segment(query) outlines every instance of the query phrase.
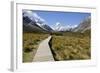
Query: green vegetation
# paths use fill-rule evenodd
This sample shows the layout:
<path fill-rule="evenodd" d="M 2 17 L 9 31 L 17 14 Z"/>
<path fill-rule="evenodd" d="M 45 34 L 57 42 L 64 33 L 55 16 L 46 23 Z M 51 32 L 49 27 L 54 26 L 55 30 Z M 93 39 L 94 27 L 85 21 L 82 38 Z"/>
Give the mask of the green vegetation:
<path fill-rule="evenodd" d="M 52 51 L 53 55 L 56 61 L 67 60 L 81 60 L 84 59 L 82 60 L 86 59 L 90 59 L 91 57 L 90 40 L 91 42 L 90 37 L 91 39 L 90 32 L 86 33 L 88 32 L 84 33 L 81 33 L 69 32 L 65 32 L 61 34 L 60 32 L 61 35 L 52 34 L 52 41 L 51 39 L 50 44 Z"/>
<path fill-rule="evenodd" d="M 40 34 L 36 33 L 23 33 L 23 62 L 32 62 L 33 59 L 38 47 L 38 45 L 40 42 L 41 41 L 48 37 L 50 35 L 46 34 L 44 34 L 38 33 Z"/>

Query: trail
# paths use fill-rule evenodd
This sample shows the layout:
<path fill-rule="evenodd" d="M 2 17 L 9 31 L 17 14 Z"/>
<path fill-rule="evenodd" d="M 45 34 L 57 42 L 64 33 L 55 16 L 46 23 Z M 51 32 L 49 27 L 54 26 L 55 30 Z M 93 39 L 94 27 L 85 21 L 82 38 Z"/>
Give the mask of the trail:
<path fill-rule="evenodd" d="M 44 40 L 40 43 L 37 51 L 34 57 L 33 62 L 39 61 L 37 62 L 48 61 L 54 61 L 54 59 L 51 51 L 48 43 L 50 41 L 51 37 L 50 35 L 49 37 Z"/>

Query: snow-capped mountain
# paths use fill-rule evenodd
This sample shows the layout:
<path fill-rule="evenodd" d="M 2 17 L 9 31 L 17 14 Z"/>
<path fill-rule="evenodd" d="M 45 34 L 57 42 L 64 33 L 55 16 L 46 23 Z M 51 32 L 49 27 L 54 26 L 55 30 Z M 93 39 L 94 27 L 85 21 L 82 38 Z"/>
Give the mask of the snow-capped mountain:
<path fill-rule="evenodd" d="M 91 28 L 91 17 L 90 16 L 88 17 L 84 20 L 78 25 L 73 24 L 75 25 L 65 24 L 63 24 L 59 22 L 56 22 L 54 26 L 52 28 L 48 25 L 46 21 L 36 13 L 34 11 L 28 10 L 23 10 L 23 27 L 24 31 L 41 31 L 46 32 L 44 31 L 49 32 L 58 31 L 56 32 L 61 31 L 66 31 L 79 32 L 83 32 L 87 30 L 90 30 Z"/>
<path fill-rule="evenodd" d="M 23 31 L 26 32 L 32 32 L 35 31 L 33 32 L 38 31 L 44 31 L 41 27 L 36 24 L 36 22 L 34 22 L 26 16 L 27 17 L 23 17 Z"/>
<path fill-rule="evenodd" d="M 54 27 L 53 30 L 58 31 L 70 31 L 78 26 L 76 25 L 63 25 L 59 22 L 57 22 Z"/>
<path fill-rule="evenodd" d="M 36 26 L 42 29 L 46 31 L 52 31 L 52 28 L 47 25 L 46 21 L 34 12 L 30 10 L 31 11 L 27 10 L 29 11 L 26 10 L 23 10 L 23 18 L 24 22 L 23 22 L 25 26 L 29 24 L 32 26 L 30 27 L 36 29 L 34 27 Z M 33 22 L 34 24 L 35 26 L 33 26 Z M 27 23 L 26 24 L 26 22 L 27 22 Z"/>
<path fill-rule="evenodd" d="M 91 16 L 88 17 L 82 21 L 79 25 L 80 26 L 78 26 L 72 31 L 77 32 L 82 32 L 82 33 L 86 31 L 91 29 Z"/>

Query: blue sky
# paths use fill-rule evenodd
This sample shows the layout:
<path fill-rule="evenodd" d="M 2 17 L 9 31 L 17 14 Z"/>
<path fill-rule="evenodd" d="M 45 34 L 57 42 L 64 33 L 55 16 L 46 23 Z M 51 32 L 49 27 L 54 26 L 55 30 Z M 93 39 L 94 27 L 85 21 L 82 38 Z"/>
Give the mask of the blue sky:
<path fill-rule="evenodd" d="M 55 26 L 56 23 L 58 22 L 62 24 L 64 26 L 71 25 L 74 26 L 72 25 L 77 25 L 86 18 L 92 15 L 90 13 L 86 13 L 72 12 L 65 12 L 51 11 L 44 11 L 32 10 L 32 12 L 37 13 L 34 15 L 37 15 L 46 21 L 47 24 L 52 27 Z"/>

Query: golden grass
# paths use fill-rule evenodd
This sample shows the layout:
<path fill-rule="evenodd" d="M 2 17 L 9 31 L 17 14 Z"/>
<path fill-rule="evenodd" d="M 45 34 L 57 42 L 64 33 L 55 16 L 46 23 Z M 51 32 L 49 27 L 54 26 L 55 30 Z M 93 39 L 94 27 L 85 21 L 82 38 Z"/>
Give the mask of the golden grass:
<path fill-rule="evenodd" d="M 59 36 L 53 35 L 53 37 L 51 41 L 52 45 L 51 47 L 53 51 L 55 54 L 54 53 L 54 58 L 59 61 L 62 60 L 75 60 L 90 59 L 91 58 L 91 54 L 90 43 L 90 37 L 87 35 L 75 34 L 77 35 L 73 35 L 69 36 L 67 35 Z"/>
<path fill-rule="evenodd" d="M 44 34 L 32 33 L 23 33 L 23 62 L 32 62 L 33 59 L 37 49 L 40 42 L 41 41 L 48 37 L 48 34 Z"/>

